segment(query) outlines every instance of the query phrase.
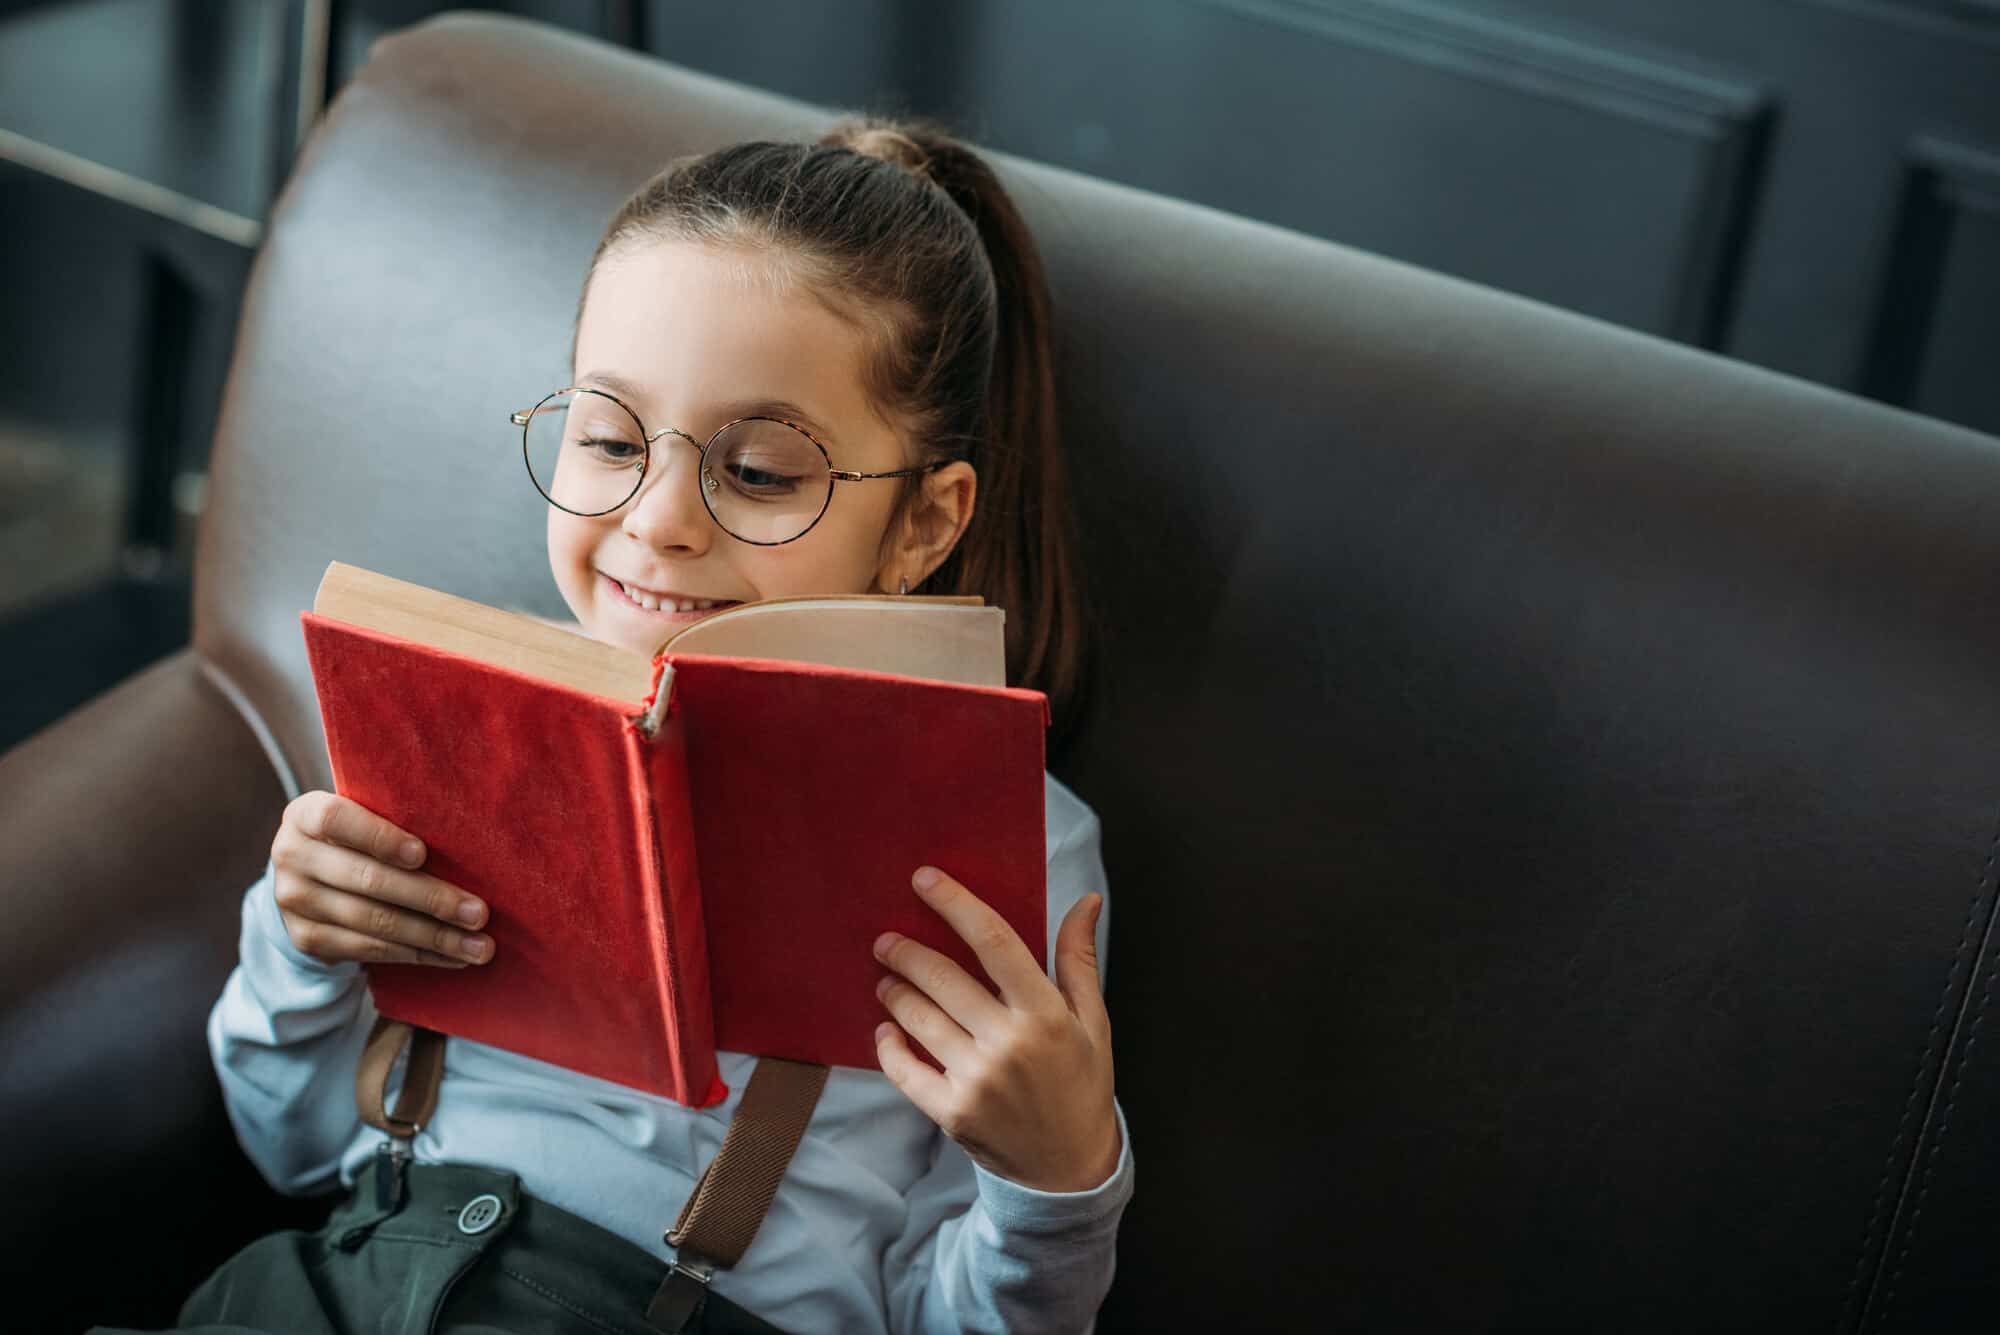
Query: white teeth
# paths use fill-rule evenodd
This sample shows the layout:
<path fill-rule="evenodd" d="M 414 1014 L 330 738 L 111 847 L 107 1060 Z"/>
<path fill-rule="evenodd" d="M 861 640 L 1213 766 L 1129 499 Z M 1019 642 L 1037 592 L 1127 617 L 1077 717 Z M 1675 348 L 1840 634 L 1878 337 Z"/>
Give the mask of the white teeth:
<path fill-rule="evenodd" d="M 690 611 L 711 609 L 717 605 L 718 599 L 680 599 L 660 597 L 649 592 L 626 585 L 621 581 L 614 581 L 618 586 L 632 601 L 649 610 L 686 613 Z"/>

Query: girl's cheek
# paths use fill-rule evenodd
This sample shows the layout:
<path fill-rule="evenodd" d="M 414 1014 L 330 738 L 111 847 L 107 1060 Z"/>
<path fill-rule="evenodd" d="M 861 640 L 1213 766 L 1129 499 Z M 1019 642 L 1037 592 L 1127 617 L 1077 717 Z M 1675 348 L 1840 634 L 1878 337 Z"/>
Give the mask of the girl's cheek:
<path fill-rule="evenodd" d="M 547 540 L 551 571 L 559 591 L 575 617 L 586 625 L 590 625 L 591 593 L 590 589 L 592 545 L 588 534 L 578 531 L 578 521 L 550 507 Z"/>

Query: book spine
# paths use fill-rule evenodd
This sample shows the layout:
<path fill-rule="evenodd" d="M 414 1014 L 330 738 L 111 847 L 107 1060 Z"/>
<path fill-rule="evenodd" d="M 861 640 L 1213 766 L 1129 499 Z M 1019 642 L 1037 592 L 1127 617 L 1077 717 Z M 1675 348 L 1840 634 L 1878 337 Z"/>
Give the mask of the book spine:
<path fill-rule="evenodd" d="M 634 726 L 645 736 L 650 738 L 656 735 L 671 701 L 674 669 L 662 652 L 653 659 L 653 680 L 651 690 L 642 703 L 642 712 L 634 721 Z"/>
<path fill-rule="evenodd" d="M 716 1062 L 711 990 L 682 730 L 668 703 L 672 681 L 655 678 L 655 695 L 648 698 L 645 714 L 627 720 L 625 738 L 649 936 L 652 945 L 657 989 L 679 1102 L 699 1108 L 717 1103 L 727 1096 Z"/>

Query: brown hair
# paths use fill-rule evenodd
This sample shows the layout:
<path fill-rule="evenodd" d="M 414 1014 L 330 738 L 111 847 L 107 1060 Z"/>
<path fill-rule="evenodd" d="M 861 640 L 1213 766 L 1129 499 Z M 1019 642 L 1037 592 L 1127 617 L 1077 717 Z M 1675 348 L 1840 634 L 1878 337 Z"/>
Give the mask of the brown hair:
<path fill-rule="evenodd" d="M 1069 492 L 1057 424 L 1048 291 L 1038 251 L 1021 216 L 989 167 L 976 153 L 933 125 L 868 118 L 846 121 L 812 144 L 751 141 L 674 162 L 630 196 L 609 224 L 590 263 L 634 239 L 677 239 L 765 251 L 833 310 L 876 334 L 866 388 L 884 416 L 907 425 L 921 462 L 967 459 L 980 476 L 975 514 L 955 550 L 932 575 L 928 592 L 977 595 L 1006 610 L 1009 679 L 1047 693 L 1059 738 L 1074 720 L 1084 679 L 1086 616 Z M 919 492 L 913 479 L 901 498 L 906 508 Z"/>

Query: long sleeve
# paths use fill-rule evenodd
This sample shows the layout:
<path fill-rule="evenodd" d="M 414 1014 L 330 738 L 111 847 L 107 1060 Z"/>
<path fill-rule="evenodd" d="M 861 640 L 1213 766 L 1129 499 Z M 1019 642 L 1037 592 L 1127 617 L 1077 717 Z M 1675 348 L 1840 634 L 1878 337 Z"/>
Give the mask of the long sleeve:
<path fill-rule="evenodd" d="M 993 1175 L 973 1163 L 962 1148 L 938 1132 L 930 1168 L 906 1194 L 908 1213 L 905 1229 L 883 1256 L 889 1330 L 900 1332 L 1015 1331 L 1088 1332 L 1113 1276 L 1117 1227 L 1133 1188 L 1133 1155 L 1123 1112 L 1114 1106 L 1122 1144 L 1118 1166 L 1103 1184 L 1083 1192 L 1050 1194 Z M 1098 821 L 1079 801 L 1080 817 L 1052 853 L 1047 870 L 1052 954 L 1055 929 L 1070 906 L 1092 891 L 1105 892 Z M 1097 941 L 1101 978 L 1109 907 L 1108 897 Z"/>
<path fill-rule="evenodd" d="M 353 1098 L 353 1074 L 374 1013 L 359 964 L 328 965 L 300 952 L 288 937 L 274 897 L 274 871 L 270 865 L 243 897 L 238 963 L 211 1011 L 206 1035 L 229 1115 L 246 1154 L 276 1190 L 301 1196 L 338 1187 L 342 1154 L 362 1126 Z"/>

